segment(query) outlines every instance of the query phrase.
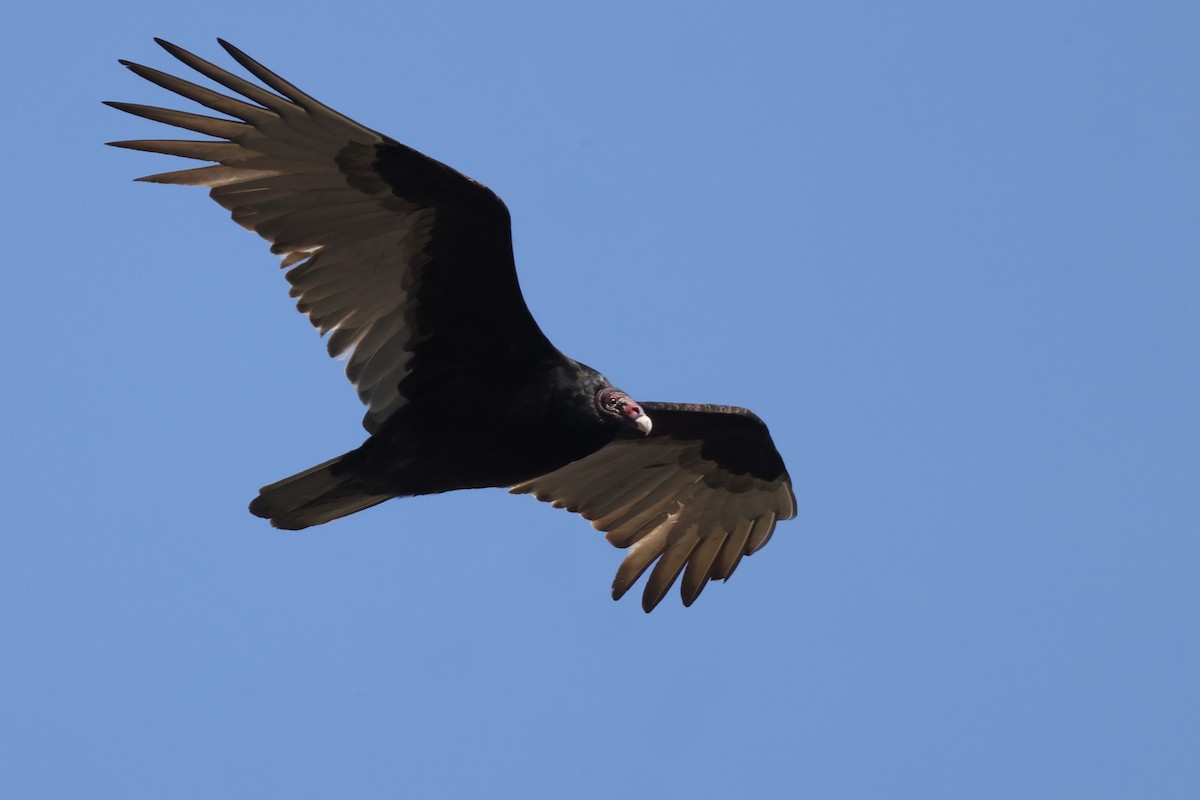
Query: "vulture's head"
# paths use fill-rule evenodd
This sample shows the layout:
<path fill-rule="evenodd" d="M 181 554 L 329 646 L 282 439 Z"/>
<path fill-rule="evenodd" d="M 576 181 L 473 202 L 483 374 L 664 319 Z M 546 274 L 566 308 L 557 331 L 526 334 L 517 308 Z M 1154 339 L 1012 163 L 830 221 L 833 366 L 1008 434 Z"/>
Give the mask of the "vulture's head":
<path fill-rule="evenodd" d="M 600 413 L 602 418 L 615 420 L 619 424 L 630 427 L 635 427 L 644 435 L 648 435 L 652 428 L 652 421 L 637 402 L 627 394 L 617 389 L 609 387 L 598 391 L 596 397 L 596 406 Z"/>

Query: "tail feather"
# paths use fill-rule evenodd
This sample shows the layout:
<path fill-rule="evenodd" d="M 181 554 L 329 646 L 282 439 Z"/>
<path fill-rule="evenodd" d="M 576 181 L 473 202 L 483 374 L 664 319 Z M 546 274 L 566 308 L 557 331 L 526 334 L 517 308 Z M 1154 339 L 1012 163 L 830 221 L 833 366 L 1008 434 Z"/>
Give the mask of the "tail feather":
<path fill-rule="evenodd" d="M 287 530 L 297 530 L 331 521 L 378 504 L 394 496 L 373 491 L 364 486 L 346 461 L 353 451 L 261 488 L 259 495 L 249 505 L 250 512 L 257 516 L 268 519 L 274 527 Z"/>

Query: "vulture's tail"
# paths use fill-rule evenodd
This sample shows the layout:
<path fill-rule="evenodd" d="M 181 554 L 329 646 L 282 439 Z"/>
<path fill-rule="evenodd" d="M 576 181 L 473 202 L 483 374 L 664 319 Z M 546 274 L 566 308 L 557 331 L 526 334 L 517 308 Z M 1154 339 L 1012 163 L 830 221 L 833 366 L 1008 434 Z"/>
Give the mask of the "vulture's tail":
<path fill-rule="evenodd" d="M 352 466 L 346 462 L 359 451 L 353 451 L 262 488 L 258 496 L 250 503 L 249 510 L 257 516 L 268 519 L 274 527 L 287 530 L 297 530 L 331 521 L 376 505 L 395 495 L 380 494 L 367 488 L 358 478 Z"/>

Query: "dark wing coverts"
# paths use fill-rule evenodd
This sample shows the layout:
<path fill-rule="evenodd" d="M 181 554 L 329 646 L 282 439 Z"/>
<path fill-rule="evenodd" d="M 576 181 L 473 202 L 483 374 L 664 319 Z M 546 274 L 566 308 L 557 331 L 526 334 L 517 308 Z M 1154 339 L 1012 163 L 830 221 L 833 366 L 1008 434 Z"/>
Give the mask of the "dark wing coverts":
<path fill-rule="evenodd" d="M 368 409 L 363 425 L 372 432 L 411 396 L 443 390 L 453 381 L 456 391 L 482 390 L 496 375 L 556 352 L 531 317 L 519 291 L 512 254 L 509 215 L 504 205 L 490 190 L 448 167 L 351 120 L 305 94 L 228 43 L 220 43 L 243 66 L 277 93 L 270 92 L 160 39 L 158 43 L 186 65 L 252 102 L 226 96 L 148 67 L 122 61 L 139 76 L 234 119 L 226 119 L 136 104 L 109 103 L 122 111 L 217 138 L 213 141 L 139 140 L 112 143 L 122 147 L 217 162 L 213 165 L 146 176 L 145 181 L 211 187 L 211 197 L 231 212 L 234 220 L 268 240 L 285 267 L 299 308 L 328 339 L 330 355 L 351 354 L 345 371 Z M 478 376 L 479 388 L 462 384 L 467 376 Z"/>
<path fill-rule="evenodd" d="M 157 40 L 175 58 L 240 97 L 228 96 L 147 67 L 122 61 L 135 74 L 221 114 L 224 118 L 129 103 L 109 103 L 122 111 L 214 138 L 204 141 L 142 140 L 111 143 L 122 147 L 214 162 L 210 165 L 146 176 L 142 181 L 205 186 L 236 222 L 265 238 L 282 261 L 299 308 L 324 335 L 331 355 L 349 354 L 346 372 L 368 410 L 363 424 L 372 434 L 401 408 L 407 414 L 452 398 L 482 398 L 498 384 L 521 387 L 549 363 L 586 370 L 562 356 L 543 336 L 521 297 L 514 267 L 508 209 L 491 191 L 456 171 L 328 108 L 223 41 L 221 46 L 273 92 L 255 85 L 171 44 Z M 682 572 L 683 602 L 690 606 L 710 579 L 728 579 L 742 558 L 762 548 L 779 522 L 796 513 L 789 477 L 764 424 L 748 410 L 733 407 L 643 403 L 654 425 L 649 437 L 630 430 L 582 459 L 511 488 L 586 516 L 615 546 L 629 549 L 613 584 L 613 597 L 620 598 L 656 560 L 642 599 L 647 612 L 657 604 Z M 334 493 L 341 487 L 331 470 L 336 459 L 263 489 L 330 474 Z M 340 516 L 387 498 L 367 492 L 366 501 Z"/>
<path fill-rule="evenodd" d="M 511 489 L 583 515 L 616 546 L 630 550 L 614 578 L 613 597 L 618 600 L 657 558 L 643 594 L 643 607 L 647 612 L 656 606 L 682 571 L 681 593 L 685 605 L 691 605 L 710 579 L 728 579 L 744 555 L 753 554 L 768 542 L 777 521 L 794 517 L 795 501 L 788 474 L 764 424 L 750 411 L 737 407 L 643 402 L 642 407 L 655 423 L 649 438 L 625 434 L 593 454 L 550 473 L 519 484 Z"/>

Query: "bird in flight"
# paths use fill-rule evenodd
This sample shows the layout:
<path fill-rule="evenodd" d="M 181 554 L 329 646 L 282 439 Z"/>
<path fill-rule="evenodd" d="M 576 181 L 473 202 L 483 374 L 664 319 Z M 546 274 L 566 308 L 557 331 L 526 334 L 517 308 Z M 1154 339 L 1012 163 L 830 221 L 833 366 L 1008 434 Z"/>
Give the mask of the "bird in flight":
<path fill-rule="evenodd" d="M 729 406 L 636 401 L 598 372 L 562 354 L 542 333 L 523 300 L 516 275 L 508 209 L 493 191 L 455 170 L 351 119 L 317 101 L 228 43 L 218 40 L 228 54 L 263 85 L 255 84 L 166 41 L 156 40 L 172 56 L 230 92 L 224 94 L 152 68 L 121 60 L 134 74 L 224 116 L 118 102 L 106 104 L 134 115 L 210 137 L 204 140 L 161 139 L 111 142 L 115 146 L 213 163 L 146 176 L 139 181 L 206 187 L 237 223 L 266 239 L 283 266 L 298 308 L 327 339 L 330 356 L 347 356 L 346 374 L 366 407 L 366 441 L 354 450 L 262 488 L 248 509 L 280 529 L 295 530 L 325 523 L 395 498 L 473 488 L 502 487 L 580 514 L 619 548 L 628 548 L 611 588 L 618 600 L 653 563 L 641 604 L 649 613 L 682 574 L 681 599 L 689 607 L 711 579 L 728 579 L 743 558 L 766 545 L 778 521 L 794 517 L 795 501 L 788 473 L 763 421 L 746 409 Z"/>

